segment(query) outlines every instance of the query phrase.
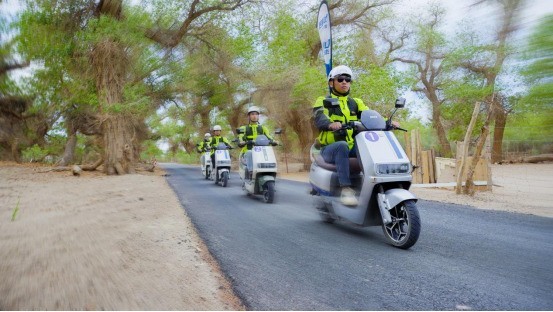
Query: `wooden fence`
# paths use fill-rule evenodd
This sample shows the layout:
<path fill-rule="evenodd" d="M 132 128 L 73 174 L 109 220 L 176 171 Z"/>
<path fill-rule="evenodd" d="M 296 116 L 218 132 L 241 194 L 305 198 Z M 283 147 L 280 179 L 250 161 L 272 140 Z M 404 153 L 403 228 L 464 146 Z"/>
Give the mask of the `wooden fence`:
<path fill-rule="evenodd" d="M 433 149 L 427 150 L 422 150 L 419 129 L 415 129 L 404 133 L 405 149 L 407 155 L 411 161 L 414 168 L 413 173 L 413 178 L 412 183 L 418 184 L 431 183 L 436 183 L 437 178 L 436 174 L 435 153 Z"/>
<path fill-rule="evenodd" d="M 412 184 L 425 184 L 438 183 L 448 185 L 456 182 L 457 169 L 461 162 L 461 159 L 444 158 L 436 157 L 434 149 L 422 150 L 420 134 L 417 128 L 408 132 L 404 133 L 405 151 L 411 162 L 414 167 Z M 492 184 L 491 180 L 490 155 L 490 145 L 488 140 L 482 157 L 477 164 L 473 178 L 477 185 L 477 190 L 491 190 Z M 456 147 L 458 151 L 462 150 L 462 142 L 458 142 Z M 470 163 L 473 157 L 468 157 L 464 163 Z M 463 176 L 463 180 L 466 180 L 466 174 L 467 170 L 465 170 Z"/>

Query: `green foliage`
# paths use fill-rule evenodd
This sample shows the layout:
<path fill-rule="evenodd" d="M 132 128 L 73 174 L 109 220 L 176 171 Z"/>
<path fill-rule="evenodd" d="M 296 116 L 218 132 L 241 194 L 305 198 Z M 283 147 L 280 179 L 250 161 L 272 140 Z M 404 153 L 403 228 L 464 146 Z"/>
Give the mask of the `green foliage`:
<path fill-rule="evenodd" d="M 361 97 L 365 103 L 371 108 L 379 111 L 382 113 L 391 109 L 393 104 L 398 96 L 401 86 L 400 84 L 401 80 L 399 75 L 390 67 L 380 67 L 370 64 L 367 73 L 362 73 L 356 78 L 352 84 L 351 94 L 355 97 Z"/>
<path fill-rule="evenodd" d="M 414 118 L 410 118 L 401 122 L 401 128 L 407 129 L 411 134 L 414 130 L 418 130 L 420 134 L 422 150 L 426 150 L 431 149 L 438 145 L 437 137 L 434 130 L 431 125 L 427 125 L 423 123 L 418 119 Z M 401 143 L 404 148 L 405 146 L 405 142 L 403 133 L 396 130 L 395 134 Z"/>
<path fill-rule="evenodd" d="M 322 60 L 314 49 L 319 40 L 315 25 L 315 3 L 312 8 L 298 9 L 300 2 L 293 0 L 265 3 L 261 6 L 243 6 L 240 11 L 214 12 L 194 21 L 191 26 L 193 31 L 178 46 L 165 50 L 148 39 L 145 34 L 148 30 L 169 29 L 176 31 L 176 26 L 188 16 L 191 1 L 165 0 L 146 0 L 137 5 L 132 1 L 123 1 L 124 19 L 117 20 L 107 16 L 96 17 L 92 2 L 83 0 L 29 1 L 17 24 L 18 53 L 37 65 L 31 78 L 17 85 L 8 80 L 0 80 L 2 90 L 32 91 L 34 101 L 29 114 L 41 114 L 49 120 L 61 120 L 69 114 L 90 113 L 126 114 L 144 118 L 158 139 L 168 142 L 171 151 L 165 156 L 153 140 L 144 141 L 141 157 L 145 159 L 168 157 L 182 162 L 197 163 L 197 155 L 182 151 L 182 146 L 199 139 L 207 128 L 217 123 L 227 128 L 230 120 L 236 121 L 236 113 L 252 103 L 267 109 L 270 127 L 286 125 L 291 111 L 307 120 L 315 98 L 328 92 Z M 461 140 L 471 115 L 474 103 L 499 90 L 498 86 L 483 88 L 485 78 L 459 66 L 465 64 L 492 66 L 494 53 L 497 48 L 493 42 L 484 42 L 477 31 L 463 29 L 452 41 L 437 27 L 430 27 L 433 19 L 443 15 L 443 8 L 433 6 L 423 8 L 429 14 L 421 21 L 418 15 L 408 27 L 413 33 L 404 47 L 390 55 L 419 58 L 431 49 L 436 57 L 435 67 L 442 63 L 441 74 L 436 78 L 443 122 L 450 140 Z M 352 95 L 363 99 L 367 105 L 385 115 L 389 112 L 396 97 L 414 87 L 421 88 L 414 66 L 402 71 L 386 64 L 388 44 L 380 35 L 396 36 L 402 32 L 397 16 L 384 7 L 377 11 L 372 9 L 363 13 L 360 19 L 333 27 L 334 65 L 344 64 L 352 66 L 357 77 L 352 85 Z M 532 121 L 545 123 L 552 100 L 551 74 L 553 70 L 551 37 L 553 21 L 550 16 L 539 25 L 528 47 L 526 81 L 532 88 L 528 96 L 522 99 L 514 112 Z M 108 107 L 101 107 L 90 56 L 96 44 L 108 38 L 124 47 L 128 64 L 123 89 L 123 100 Z M 33 146 L 25 150 L 26 160 L 42 158 L 48 155 L 61 155 L 66 138 L 62 122 L 46 139 L 46 147 Z M 410 119 L 401 123 L 407 129 L 420 129 L 424 148 L 430 148 L 437 141 L 433 129 L 417 120 Z M 338 2 L 334 14 L 345 19 L 356 15 L 364 2 Z M 92 152 L 90 139 L 79 134 L 76 155 L 80 159 Z M 522 119 L 516 117 L 507 124 L 506 137 L 525 136 L 519 131 L 509 132 L 510 126 L 521 128 Z M 201 10 L 220 1 L 199 1 L 196 9 Z M 299 143 L 297 134 L 287 133 L 289 142 Z M 541 115 L 526 113 L 537 106 L 541 111 Z M 0 60 L 8 49 L 3 44 L 0 48 Z M 533 130 L 527 136 L 538 136 Z M 294 145 L 290 150 L 302 150 Z"/>
<path fill-rule="evenodd" d="M 186 153 L 185 151 L 179 150 L 177 152 L 172 154 L 170 153 L 165 156 L 165 157 L 171 161 L 186 164 L 197 164 L 199 160 L 199 154 L 193 153 Z"/>
<path fill-rule="evenodd" d="M 149 161 L 149 160 L 156 159 L 160 159 L 162 158 L 164 154 L 162 150 L 157 146 L 156 141 L 152 140 L 146 140 L 142 145 L 142 151 L 140 155 L 141 159 Z"/>
<path fill-rule="evenodd" d="M 531 87 L 527 96 L 523 99 L 523 103 L 526 105 L 545 107 L 553 110 L 553 39 L 551 35 L 553 32 L 553 15 L 548 15 L 542 19 L 534 31 L 530 38 L 526 53 L 526 61 L 530 63 L 522 73 L 526 78 Z"/>
<path fill-rule="evenodd" d="M 23 161 L 30 162 L 41 162 L 49 153 L 47 149 L 42 148 L 36 144 L 22 151 L 22 157 Z"/>

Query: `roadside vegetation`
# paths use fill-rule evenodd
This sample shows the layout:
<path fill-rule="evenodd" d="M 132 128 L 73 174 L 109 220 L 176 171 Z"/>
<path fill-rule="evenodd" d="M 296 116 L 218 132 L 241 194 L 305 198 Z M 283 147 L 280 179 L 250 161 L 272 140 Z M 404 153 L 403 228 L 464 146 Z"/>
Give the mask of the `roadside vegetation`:
<path fill-rule="evenodd" d="M 195 144 L 217 123 L 223 127 L 223 134 L 232 140 L 235 129 L 246 121 L 245 112 L 249 105 L 261 106 L 270 129 L 282 128 L 283 155 L 308 167 L 308 151 L 315 135 L 311 120 L 311 107 L 316 97 L 327 93 L 320 43 L 315 23 L 319 2 L 250 0 L 202 1 L 150 0 L 141 2 L 117 0 L 42 0 L 21 2 L 22 8 L 16 15 L 0 15 L 0 160 L 23 162 L 46 162 L 63 166 L 86 163 L 89 170 L 102 166 L 106 174 L 132 174 L 141 163 L 167 160 L 187 163 L 196 162 Z M 397 8 L 409 1 L 378 0 L 374 1 L 329 1 L 333 28 L 334 65 L 347 64 L 355 70 L 354 93 L 385 116 L 396 98 L 410 94 L 419 99 L 408 104 L 401 117 L 403 128 L 420 130 L 424 149 L 435 149 L 437 156 L 452 157 L 455 152 L 455 142 L 463 140 L 476 103 L 480 103 L 475 129 L 469 136 L 475 151 L 490 136 L 492 143 L 492 161 L 500 162 L 522 156 L 553 153 L 553 74 L 553 16 L 547 16 L 523 36 L 517 35 L 522 24 L 521 13 L 530 2 L 519 0 L 473 1 L 470 10 L 490 10 L 491 26 L 485 29 L 479 21 L 467 19 L 452 31 L 445 26 L 447 10 L 438 3 L 416 8 L 409 16 L 397 14 Z"/>

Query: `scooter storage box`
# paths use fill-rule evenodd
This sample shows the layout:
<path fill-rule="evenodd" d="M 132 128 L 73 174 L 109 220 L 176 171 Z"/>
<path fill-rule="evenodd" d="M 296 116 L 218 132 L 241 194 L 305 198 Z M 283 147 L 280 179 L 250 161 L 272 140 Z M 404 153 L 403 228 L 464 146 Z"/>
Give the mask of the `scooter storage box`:
<path fill-rule="evenodd" d="M 312 165 L 311 170 L 310 179 L 310 183 L 321 190 L 329 193 L 334 191 L 339 188 L 338 174 L 335 172 L 329 171 L 319 167 L 316 165 Z"/>

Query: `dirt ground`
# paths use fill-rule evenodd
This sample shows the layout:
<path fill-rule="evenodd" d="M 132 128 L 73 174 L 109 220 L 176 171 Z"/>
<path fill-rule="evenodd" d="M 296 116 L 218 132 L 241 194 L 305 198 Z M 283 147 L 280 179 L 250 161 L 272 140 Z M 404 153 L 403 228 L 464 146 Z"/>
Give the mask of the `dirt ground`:
<path fill-rule="evenodd" d="M 153 173 L 108 177 L 96 172 L 85 172 L 79 177 L 72 176 L 70 172 L 45 172 L 49 167 L 0 163 L 0 289 L 0 310 L 244 310 L 224 276 L 200 239 L 185 212 L 159 170 Z M 469 205 L 484 209 L 497 209 L 553 217 L 553 164 L 493 165 L 492 173 L 495 186 L 492 193 L 480 193 L 473 197 L 455 195 L 453 189 L 412 188 L 418 198 Z M 306 173 L 282 174 L 283 178 L 307 181 Z"/>
<path fill-rule="evenodd" d="M 154 173 L 107 177 L 99 173 L 84 172 L 80 177 L 73 177 L 70 172 L 54 172 L 40 173 L 48 168 L 0 164 L 0 310 L 245 310 L 199 237 L 177 198 L 159 170 Z"/>

